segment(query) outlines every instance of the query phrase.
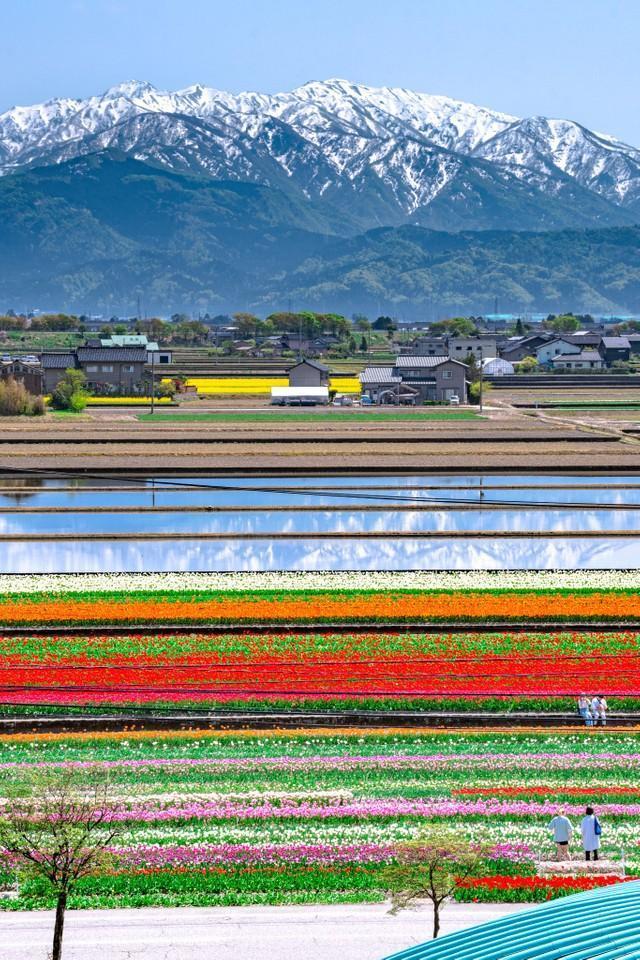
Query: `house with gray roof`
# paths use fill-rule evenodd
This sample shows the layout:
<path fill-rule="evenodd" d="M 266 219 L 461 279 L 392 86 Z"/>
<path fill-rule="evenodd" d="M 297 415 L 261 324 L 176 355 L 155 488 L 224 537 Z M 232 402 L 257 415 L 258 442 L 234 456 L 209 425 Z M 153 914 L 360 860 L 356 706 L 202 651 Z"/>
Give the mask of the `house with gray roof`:
<path fill-rule="evenodd" d="M 599 349 L 599 353 L 608 365 L 616 361 L 629 361 L 631 350 L 631 345 L 627 337 L 603 337 L 600 342 Z"/>
<path fill-rule="evenodd" d="M 571 354 L 559 354 L 551 361 L 553 369 L 566 370 L 600 370 L 605 367 L 605 363 L 599 352 L 595 350 L 585 350 Z"/>
<path fill-rule="evenodd" d="M 85 373 L 88 390 L 98 395 L 140 395 L 148 390 L 145 374 L 147 351 L 145 346 L 132 347 L 104 346 L 90 344 L 76 348 L 73 352 L 59 353 L 42 353 L 41 360 L 45 393 L 50 393 L 64 376 L 66 369 L 78 369 Z"/>
<path fill-rule="evenodd" d="M 571 342 L 568 338 L 562 337 L 557 337 L 542 344 L 536 349 L 535 354 L 539 364 L 543 366 L 549 366 L 553 363 L 554 358 L 562 354 L 572 354 L 580 352 L 580 348 Z"/>
<path fill-rule="evenodd" d="M 165 348 L 161 348 L 157 342 L 153 341 L 149 341 L 145 334 L 135 335 L 131 334 L 115 334 L 108 338 L 104 338 L 99 341 L 99 345 L 105 347 L 145 347 L 147 354 L 147 363 L 162 364 L 172 364 L 172 350 Z"/>
<path fill-rule="evenodd" d="M 380 367 L 368 367 L 359 375 L 363 393 L 375 403 L 387 403 L 410 402 L 421 404 L 426 402 L 445 403 L 455 396 L 462 402 L 466 402 L 467 394 L 466 376 L 468 371 L 466 365 L 459 361 L 443 356 L 418 356 L 402 355 L 397 357 L 394 366 Z"/>
<path fill-rule="evenodd" d="M 41 354 L 41 362 L 43 393 L 50 394 L 57 384 L 64 376 L 66 369 L 77 369 L 78 365 L 75 353 L 69 352 L 56 352 L 46 353 Z"/>
<path fill-rule="evenodd" d="M 145 378 L 145 365 L 147 361 L 147 351 L 145 346 L 127 347 L 116 346 L 102 347 L 85 346 L 77 348 L 75 352 L 78 366 L 86 375 L 88 388 L 98 395 L 135 395 L 143 393 L 146 389 Z"/>
<path fill-rule="evenodd" d="M 288 372 L 289 382 L 289 387 L 323 386 L 327 386 L 329 382 L 329 367 L 315 360 L 309 359 L 304 359 L 290 368 Z"/>

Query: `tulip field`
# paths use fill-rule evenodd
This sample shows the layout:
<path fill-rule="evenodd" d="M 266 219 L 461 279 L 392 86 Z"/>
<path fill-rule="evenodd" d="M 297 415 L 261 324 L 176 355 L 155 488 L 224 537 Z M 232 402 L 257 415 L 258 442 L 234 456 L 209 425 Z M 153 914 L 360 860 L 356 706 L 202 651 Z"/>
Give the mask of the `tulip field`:
<path fill-rule="evenodd" d="M 523 710 L 575 712 L 574 699 L 583 689 L 605 692 L 617 709 L 637 709 L 640 704 L 640 635 L 635 632 L 579 632 L 403 633 L 367 632 L 365 628 L 347 633 L 297 631 L 284 633 L 254 629 L 238 633 L 214 633 L 198 630 L 185 634 L 155 631 L 115 635 L 104 633 L 0 635 L 0 698 L 5 707 L 81 705 L 97 708 L 104 705 L 144 705 L 194 707 L 231 707 L 265 710 L 296 708 L 335 710 L 351 708 L 457 710 Z"/>
<path fill-rule="evenodd" d="M 553 813 L 562 809 L 577 826 L 586 802 L 595 803 L 601 822 L 603 855 L 617 859 L 624 849 L 629 877 L 640 874 L 638 822 L 640 815 L 640 735 L 600 731 L 593 733 L 450 733 L 407 730 L 301 730 L 294 732 L 130 732 L 119 734 L 27 734 L 0 737 L 0 791 L 31 791 L 36 778 L 54 771 L 71 771 L 81 777 L 108 774 L 112 788 L 108 819 L 119 822 L 121 831 L 104 870 L 79 882 L 69 905 L 76 907 L 344 902 L 384 900 L 382 872 L 396 857 L 397 845 L 416 837 L 424 823 L 455 827 L 488 849 L 478 876 L 466 881 L 455 895 L 463 901 L 537 901 L 617 881 L 605 875 L 538 877 L 534 861 L 551 858 L 552 846 L 547 825 Z M 50 907 L 50 895 L 37 879 L 21 878 L 18 898 L 0 900 L 3 909 Z M 16 880 L 10 858 L 0 856 L 0 887 L 11 888 Z"/>
<path fill-rule="evenodd" d="M 89 625 L 162 623 L 183 624 L 340 623 L 431 622 L 544 622 L 607 621 L 640 623 L 640 597 L 637 573 L 633 571 L 505 571 L 377 573 L 373 571 L 324 573 L 216 573 L 52 575 L 0 575 L 0 625 Z"/>
<path fill-rule="evenodd" d="M 640 704 L 639 598 L 635 572 L 613 571 L 538 572 L 380 573 L 366 571 L 355 574 L 280 573 L 24 575 L 0 576 L 0 626 L 23 628 L 0 636 L 0 709 L 122 706 L 237 707 L 264 710 L 295 708 L 338 709 L 523 710 L 575 712 L 574 699 L 581 691 L 605 693 L 619 709 L 636 709 Z M 492 632 L 465 632 L 465 624 L 501 622 Z M 598 621 L 598 630 L 572 630 L 567 621 Z M 628 629 L 606 631 L 607 620 L 628 622 Z M 509 624 L 525 620 L 528 630 L 509 630 Z M 455 620 L 457 631 L 437 629 Z M 341 623 L 341 629 L 331 633 L 331 623 Z M 420 623 L 431 623 L 430 631 L 421 631 Z"/>
<path fill-rule="evenodd" d="M 234 732 L 210 730 L 0 734 L 0 814 L 8 796 L 38 796 L 38 780 L 60 771 L 87 783 L 108 777 L 110 798 L 106 818 L 121 829 L 100 872 L 80 880 L 69 901 L 76 908 L 374 902 L 385 899 L 384 871 L 397 858 L 399 845 L 418 837 L 423 825 L 454 827 L 486 850 L 479 875 L 465 881 L 455 893 L 459 900 L 534 902 L 618 881 L 604 872 L 539 877 L 536 863 L 553 855 L 547 822 L 560 809 L 578 826 L 586 804 L 594 803 L 602 824 L 604 857 L 626 860 L 627 876 L 640 876 L 640 732 L 612 728 L 518 728 L 517 712 L 574 714 L 577 694 L 606 694 L 611 711 L 640 708 L 640 595 L 635 571 L 551 571 L 167 573 L 0 575 L 0 713 L 8 715 L 119 711 L 127 723 L 136 708 L 193 710 L 192 724 L 203 709 L 360 711 L 384 710 L 514 712 L 514 728 L 454 731 L 365 727 Z M 2 910 L 51 907 L 51 893 L 36 877 L 17 875 L 11 858 L 0 851 L 0 890 L 17 888 L 16 898 L 0 898 Z"/>

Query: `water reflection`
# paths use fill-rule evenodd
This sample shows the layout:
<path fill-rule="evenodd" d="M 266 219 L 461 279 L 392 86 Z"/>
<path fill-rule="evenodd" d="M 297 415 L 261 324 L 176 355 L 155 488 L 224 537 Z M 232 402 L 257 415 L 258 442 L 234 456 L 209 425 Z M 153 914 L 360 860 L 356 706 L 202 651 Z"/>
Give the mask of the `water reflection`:
<path fill-rule="evenodd" d="M 0 533 L 7 535 L 71 534 L 89 538 L 96 533 L 131 535 L 128 541 L 0 542 L 0 572 L 66 572 L 198 570 L 259 570 L 575 568 L 640 567 L 640 510 L 624 509 L 640 502 L 640 477 L 613 476 L 448 475 L 245 478 L 152 478 L 119 485 L 106 478 L 46 478 L 39 476 L 0 478 Z M 616 529 L 639 534 L 627 540 L 526 538 L 526 532 L 608 532 Z M 135 507 L 152 506 L 259 507 L 258 511 L 139 513 Z M 348 534 L 346 539 L 233 540 L 239 534 L 256 536 L 274 534 Z M 468 533 L 474 530 L 497 534 L 490 540 L 429 539 L 430 533 Z M 209 533 L 229 537 L 221 541 L 171 540 L 173 534 Z M 33 507 L 62 507 L 86 509 L 85 513 L 41 514 L 30 512 Z M 453 509 L 413 510 L 414 505 L 445 499 Z M 498 502 L 490 509 L 455 509 L 454 502 Z M 167 534 L 165 541 L 145 542 L 135 538 L 143 533 Z M 369 542 L 358 537 L 365 532 L 381 532 L 386 538 Z M 132 507 L 131 513 L 92 512 L 97 508 Z M 397 532 L 425 534 L 418 540 L 406 540 L 392 535 Z M 28 513 L 6 513 L 7 506 L 28 506 Z M 504 532 L 523 534 L 516 539 L 500 539 Z M 530 503 L 550 504 L 549 508 L 531 509 Z M 163 480 L 177 483 L 177 489 L 167 490 Z M 571 504 L 585 504 L 589 509 L 571 508 Z M 503 509 L 500 502 L 513 504 L 515 508 Z M 495 489 L 510 484 L 516 489 Z"/>
<path fill-rule="evenodd" d="M 636 530 L 640 533 L 640 510 L 488 510 L 445 510 L 423 511 L 390 509 L 385 511 L 344 511 L 318 510 L 303 512 L 293 510 L 219 513 L 156 513 L 0 514 L 0 534 L 40 534 L 75 533 L 86 536 L 95 533 L 206 533 L 229 534 L 304 533 L 423 532 L 436 531 L 466 533 L 476 531 L 548 532 Z"/>
<path fill-rule="evenodd" d="M 358 569 L 362 570 L 579 568 L 605 569 L 640 567 L 640 538 L 622 541 L 525 539 L 478 541 L 403 541 L 399 540 L 365 541 L 356 539 L 341 541 L 230 541 L 209 542 L 185 541 L 135 542 L 11 543 L 1 544 L 0 571 L 7 573 L 158 571 L 308 570 Z"/>
<path fill-rule="evenodd" d="M 628 488 L 615 484 L 608 489 L 538 487 L 525 489 L 494 489 L 478 485 L 466 488 L 442 485 L 432 477 L 432 486 L 425 486 L 429 478 L 413 484 L 398 482 L 386 489 L 376 489 L 368 478 L 360 478 L 362 485 L 356 493 L 352 483 L 342 483 L 334 494 L 319 487 L 294 493 L 302 486 L 288 481 L 253 481 L 256 487 L 280 486 L 292 489 L 279 491 L 244 489 L 185 489 L 171 490 L 149 486 L 145 489 L 104 491 L 87 488 L 59 491 L 46 489 L 12 493 L 0 492 L 0 508 L 21 505 L 52 508 L 69 507 L 88 509 L 97 507 L 184 506 L 231 507 L 235 506 L 286 507 L 306 506 L 324 508 L 336 505 L 351 505 L 355 507 L 365 504 L 393 507 L 394 503 L 409 505 L 413 502 L 433 503 L 454 501 L 492 503 L 499 507 L 501 503 L 521 504 L 525 508 L 527 503 L 576 504 L 590 504 L 603 507 L 618 507 L 640 503 L 640 489 Z M 236 479 L 225 481 L 230 488 L 236 485 Z"/>

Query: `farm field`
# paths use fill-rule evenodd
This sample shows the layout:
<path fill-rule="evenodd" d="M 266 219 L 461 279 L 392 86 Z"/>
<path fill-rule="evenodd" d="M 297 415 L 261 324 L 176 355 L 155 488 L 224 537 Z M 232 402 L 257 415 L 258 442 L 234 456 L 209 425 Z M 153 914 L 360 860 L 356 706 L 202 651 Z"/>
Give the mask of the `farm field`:
<path fill-rule="evenodd" d="M 457 900 L 535 902 L 616 881 L 607 875 L 537 877 L 536 860 L 552 855 L 548 821 L 555 812 L 563 809 L 576 826 L 586 802 L 596 802 L 603 829 L 603 855 L 616 858 L 624 848 L 629 879 L 640 873 L 637 819 L 640 812 L 640 735 L 596 730 L 589 733 L 433 733 L 410 730 L 353 730 L 300 730 L 294 733 L 221 732 L 26 735 L 0 738 L 0 789 L 30 790 L 35 778 L 62 770 L 85 779 L 108 772 L 112 789 L 108 818 L 120 824 L 121 834 L 111 848 L 112 858 L 100 874 L 82 880 L 69 900 L 71 908 L 380 901 L 386 897 L 380 872 L 396 857 L 397 845 L 417 837 L 424 822 L 454 826 L 472 841 L 481 841 L 489 848 L 478 876 L 465 882 L 456 892 Z M 18 898 L 0 900 L 4 910 L 51 907 L 50 893 L 35 879 L 21 879 Z M 0 884 L 10 888 L 16 878 L 6 857 L 0 869 Z"/>
<path fill-rule="evenodd" d="M 640 633 L 511 632 L 434 634 L 414 633 L 369 633 L 356 627 L 352 633 L 275 632 L 251 631 L 235 634 L 139 632 L 130 634 L 0 635 L 0 712 L 15 713 L 20 708 L 81 706 L 88 708 L 139 706 L 284 711 L 405 710 L 509 712 L 558 712 L 568 716 L 575 714 L 575 698 L 584 689 L 603 689 L 618 710 L 637 710 L 640 706 Z"/>
<path fill-rule="evenodd" d="M 295 573 L 137 574 L 78 576 L 70 575 L 0 577 L 0 626 L 143 624 L 224 624 L 387 623 L 542 622 L 640 622 L 640 597 L 637 591 L 637 575 L 632 571 L 584 571 L 571 572 L 499 571 L 377 573 L 373 572 Z"/>
<path fill-rule="evenodd" d="M 212 395 L 269 395 L 272 387 L 286 387 L 290 384 L 288 377 L 191 377 L 186 380 L 187 386 L 195 387 L 198 393 L 205 396 Z M 360 380 L 356 377 L 348 377 L 335 375 L 330 377 L 329 386 L 331 390 L 346 394 L 360 394 L 361 390 Z"/>
<path fill-rule="evenodd" d="M 142 408 L 93 406 L 77 418 L 48 416 L 39 421 L 7 420 L 5 444 L 0 446 L 0 469 L 67 469 L 78 470 L 133 469 L 151 473 L 174 468 L 213 471 L 290 472 L 310 470 L 393 471 L 499 471 L 564 470 L 637 470 L 640 466 L 640 447 L 635 439 L 624 438 L 614 425 L 619 413 L 586 423 L 587 413 L 560 415 L 558 410 L 543 419 L 531 411 L 516 410 L 504 403 L 499 390 L 480 416 L 465 410 L 411 411 L 383 410 L 333 411 L 329 414 L 308 413 L 312 420 L 293 419 L 303 411 L 280 411 L 285 419 L 275 419 L 258 394 L 235 398 L 211 397 L 185 404 L 174 414 L 187 420 L 145 419 Z M 207 419 L 210 413 L 223 413 L 230 418 Z M 250 420 L 251 413 L 264 419 Z M 392 419 L 369 419 L 375 415 Z"/>
<path fill-rule="evenodd" d="M 480 419 L 474 410 L 435 408 L 427 410 L 371 411 L 354 410 L 353 412 L 334 410 L 311 412 L 297 412 L 293 410 L 286 412 L 277 412 L 267 409 L 261 412 L 215 413 L 179 413 L 145 414 L 138 416 L 138 420 L 148 423 L 187 422 L 240 423 L 257 423 L 261 424 L 299 422 L 319 424 L 323 426 L 335 422 L 353 424 L 383 422 L 442 421 L 471 420 Z"/>

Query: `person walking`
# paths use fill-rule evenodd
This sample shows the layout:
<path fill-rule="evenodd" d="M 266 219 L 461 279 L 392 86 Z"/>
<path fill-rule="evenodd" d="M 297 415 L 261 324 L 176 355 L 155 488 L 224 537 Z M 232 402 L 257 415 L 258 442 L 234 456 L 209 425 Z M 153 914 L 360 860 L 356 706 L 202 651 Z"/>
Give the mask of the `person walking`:
<path fill-rule="evenodd" d="M 606 726 L 607 722 L 607 715 L 608 705 L 606 699 L 602 694 L 597 697 L 599 703 L 598 712 L 598 721 L 601 726 Z"/>
<path fill-rule="evenodd" d="M 595 861 L 599 860 L 599 852 L 601 832 L 601 826 L 592 806 L 587 806 L 585 816 L 582 820 L 581 827 L 582 842 L 586 860 L 590 862 L 592 853 Z"/>
<path fill-rule="evenodd" d="M 573 831 L 572 823 L 568 819 L 561 811 L 553 817 L 548 826 L 552 833 L 554 841 L 556 844 L 556 859 L 559 861 L 570 859 L 569 852 L 569 846 Z"/>
<path fill-rule="evenodd" d="M 590 711 L 592 719 L 592 725 L 597 726 L 600 716 L 600 697 L 596 695 L 592 699 L 590 705 Z"/>
<path fill-rule="evenodd" d="M 585 694 L 581 694 L 578 699 L 577 704 L 578 712 L 584 721 L 586 726 L 592 726 L 593 722 L 591 713 L 589 697 Z"/>

